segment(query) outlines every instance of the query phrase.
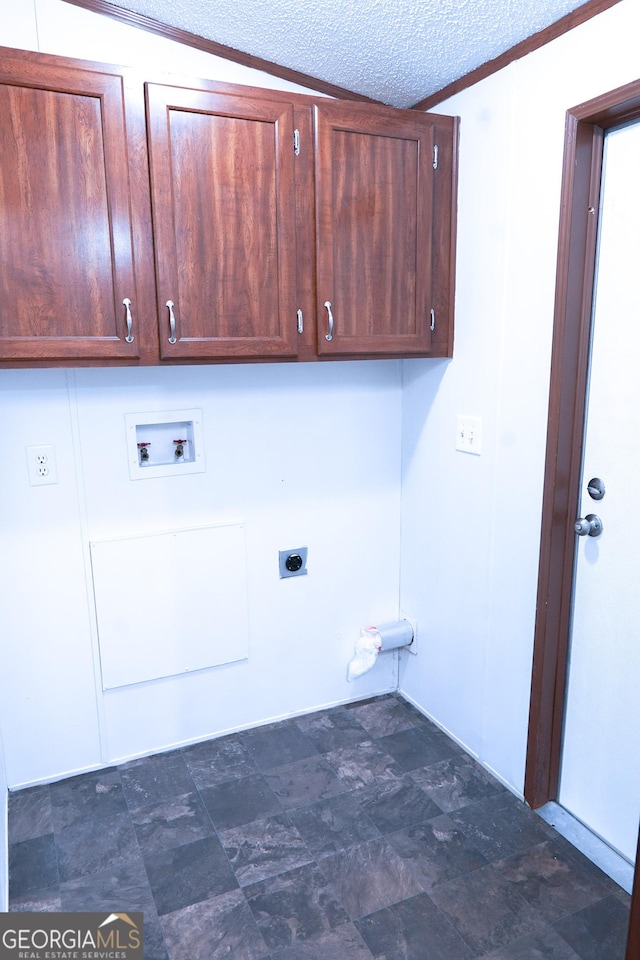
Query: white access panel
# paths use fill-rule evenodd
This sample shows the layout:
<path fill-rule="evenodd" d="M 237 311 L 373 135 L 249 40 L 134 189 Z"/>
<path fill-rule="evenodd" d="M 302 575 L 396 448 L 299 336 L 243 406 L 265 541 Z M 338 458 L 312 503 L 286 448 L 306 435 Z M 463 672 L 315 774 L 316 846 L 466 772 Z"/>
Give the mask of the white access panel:
<path fill-rule="evenodd" d="M 246 561 L 243 523 L 235 523 L 90 542 L 103 690 L 181 674 L 248 658 L 248 626 Z"/>

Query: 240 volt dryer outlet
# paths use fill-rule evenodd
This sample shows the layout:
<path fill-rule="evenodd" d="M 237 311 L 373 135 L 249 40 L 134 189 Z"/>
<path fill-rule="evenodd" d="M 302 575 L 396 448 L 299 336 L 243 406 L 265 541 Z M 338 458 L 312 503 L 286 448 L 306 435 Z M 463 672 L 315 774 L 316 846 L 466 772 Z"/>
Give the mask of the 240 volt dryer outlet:
<path fill-rule="evenodd" d="M 280 578 L 292 577 L 306 575 L 308 571 L 306 566 L 308 549 L 307 547 L 288 549 L 279 551 L 279 572 Z"/>

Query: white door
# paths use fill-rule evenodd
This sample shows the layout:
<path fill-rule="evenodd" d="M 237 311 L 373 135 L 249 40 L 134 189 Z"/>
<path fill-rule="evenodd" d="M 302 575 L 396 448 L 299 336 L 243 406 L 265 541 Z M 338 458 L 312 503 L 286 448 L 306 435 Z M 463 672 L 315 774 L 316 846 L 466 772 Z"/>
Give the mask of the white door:
<path fill-rule="evenodd" d="M 577 563 L 574 593 L 572 630 L 559 803 L 632 863 L 635 859 L 640 808 L 640 122 L 608 132 L 606 139 L 589 392 L 581 493 L 581 519 L 593 514 L 602 519 L 603 530 L 599 536 L 577 536 Z M 604 481 L 604 498 L 595 501 L 586 488 L 593 479 Z"/>

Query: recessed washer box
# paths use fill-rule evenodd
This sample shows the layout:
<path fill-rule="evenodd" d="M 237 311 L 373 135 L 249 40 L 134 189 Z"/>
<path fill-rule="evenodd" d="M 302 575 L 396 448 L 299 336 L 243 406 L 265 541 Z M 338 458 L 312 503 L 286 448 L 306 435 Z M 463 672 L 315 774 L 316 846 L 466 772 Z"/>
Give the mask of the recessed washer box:
<path fill-rule="evenodd" d="M 204 472 L 205 464 L 202 425 L 202 412 L 199 408 L 174 411 L 149 412 L 126 414 L 125 419 L 130 479 L 135 480 L 156 477 L 169 477 Z"/>

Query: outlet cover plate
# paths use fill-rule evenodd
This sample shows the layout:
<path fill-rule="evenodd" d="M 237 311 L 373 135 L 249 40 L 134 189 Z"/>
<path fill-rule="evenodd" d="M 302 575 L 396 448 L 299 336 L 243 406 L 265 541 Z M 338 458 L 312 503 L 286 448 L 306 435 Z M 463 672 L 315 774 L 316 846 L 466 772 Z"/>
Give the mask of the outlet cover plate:
<path fill-rule="evenodd" d="M 26 446 L 26 453 L 29 482 L 31 486 L 58 484 L 57 468 L 54 445 L 49 444 Z"/>

